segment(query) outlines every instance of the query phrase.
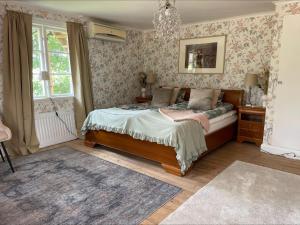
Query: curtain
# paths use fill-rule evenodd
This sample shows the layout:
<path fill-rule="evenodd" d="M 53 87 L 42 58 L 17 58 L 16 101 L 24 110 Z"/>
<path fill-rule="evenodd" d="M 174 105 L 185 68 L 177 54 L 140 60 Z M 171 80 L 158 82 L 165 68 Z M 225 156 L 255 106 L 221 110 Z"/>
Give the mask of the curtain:
<path fill-rule="evenodd" d="M 74 99 L 75 121 L 78 135 L 81 139 L 80 130 L 86 117 L 89 112 L 93 110 L 93 101 L 91 88 L 90 75 L 91 74 L 90 70 L 89 55 L 87 41 L 84 30 L 83 25 L 78 23 L 71 22 L 67 22 L 67 28 L 69 45 L 70 55 L 70 59 L 72 75 L 73 84 L 75 100 Z"/>
<path fill-rule="evenodd" d="M 39 143 L 36 134 L 35 127 L 33 103 L 32 78 L 32 16 L 27 14 L 11 11 L 7 11 L 4 20 L 3 55 L 4 59 L 3 64 L 3 82 L 4 88 L 3 117 L 5 124 L 12 130 L 12 138 L 9 143 L 9 149 L 18 155 L 24 155 L 36 152 L 39 148 Z"/>

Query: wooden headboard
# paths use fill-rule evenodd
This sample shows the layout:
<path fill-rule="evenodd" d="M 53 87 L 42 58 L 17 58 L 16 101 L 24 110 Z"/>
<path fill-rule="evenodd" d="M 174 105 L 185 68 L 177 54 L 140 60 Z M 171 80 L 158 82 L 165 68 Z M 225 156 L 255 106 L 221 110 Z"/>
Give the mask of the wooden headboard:
<path fill-rule="evenodd" d="M 244 96 L 244 90 L 238 89 L 222 89 L 222 93 L 223 91 L 224 93 L 223 101 L 226 102 L 233 104 L 235 108 L 242 105 Z M 184 99 L 187 101 L 188 101 L 190 97 L 190 93 L 191 89 L 189 88 L 183 88 L 187 91 L 186 92 Z"/>

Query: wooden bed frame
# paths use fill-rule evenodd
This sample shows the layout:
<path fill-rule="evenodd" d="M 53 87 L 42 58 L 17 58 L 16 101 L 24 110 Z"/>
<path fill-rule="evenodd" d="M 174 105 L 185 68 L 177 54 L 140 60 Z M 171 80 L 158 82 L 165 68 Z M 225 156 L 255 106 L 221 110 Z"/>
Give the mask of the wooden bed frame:
<path fill-rule="evenodd" d="M 158 162 L 161 164 L 165 171 L 178 176 L 182 176 L 178 162 L 176 158 L 176 153 L 173 147 L 171 147 L 151 142 L 135 139 L 128 135 L 109 132 L 103 130 L 95 131 L 91 130 L 86 133 L 85 139 L 85 145 L 91 147 L 95 147 L 96 143 L 102 145 L 141 157 Z M 205 136 L 206 143 L 208 150 L 201 155 L 198 159 L 205 155 L 209 152 L 217 148 L 231 140 L 236 136 L 237 123 L 233 123 L 221 129 L 209 134 Z M 235 109 L 242 104 L 244 92 L 243 90 L 222 90 L 224 93 L 224 102 L 232 103 L 235 107 Z M 185 99 L 188 100 L 190 93 L 190 89 L 186 88 L 186 92 Z"/>

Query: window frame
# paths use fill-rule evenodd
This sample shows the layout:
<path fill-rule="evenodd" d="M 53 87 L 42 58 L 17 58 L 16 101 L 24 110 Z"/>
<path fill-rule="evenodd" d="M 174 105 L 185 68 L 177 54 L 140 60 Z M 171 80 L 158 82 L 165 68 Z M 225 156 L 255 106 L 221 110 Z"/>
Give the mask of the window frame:
<path fill-rule="evenodd" d="M 41 81 L 43 85 L 44 92 L 45 96 L 33 96 L 33 98 L 39 100 L 39 99 L 56 98 L 74 97 L 74 91 L 72 79 L 72 75 L 70 61 L 70 54 L 69 47 L 67 51 L 68 52 L 50 51 L 48 49 L 47 31 L 51 30 L 55 31 L 59 31 L 67 33 L 67 30 L 65 25 L 63 26 L 59 26 L 51 24 L 49 24 L 45 22 L 37 21 L 38 22 L 33 21 L 32 25 L 33 29 L 38 29 L 39 31 L 40 36 L 39 40 L 40 48 L 40 60 L 41 58 L 40 67 L 41 65 L 40 71 L 48 71 L 49 75 L 49 80 L 43 80 Z M 52 73 L 50 67 L 50 59 L 49 54 L 52 54 L 50 53 L 59 54 L 63 54 L 68 56 L 69 60 L 69 69 L 70 69 L 69 73 Z M 51 78 L 52 76 L 56 76 L 58 75 L 69 75 L 71 80 L 70 83 L 70 91 L 72 91 L 68 94 L 55 94 L 51 93 L 52 86 L 51 83 Z M 39 73 L 36 73 L 32 72 L 32 76 L 39 76 Z M 33 49 L 32 54 L 38 51 Z M 67 40 L 68 42 L 68 38 L 67 36 Z"/>

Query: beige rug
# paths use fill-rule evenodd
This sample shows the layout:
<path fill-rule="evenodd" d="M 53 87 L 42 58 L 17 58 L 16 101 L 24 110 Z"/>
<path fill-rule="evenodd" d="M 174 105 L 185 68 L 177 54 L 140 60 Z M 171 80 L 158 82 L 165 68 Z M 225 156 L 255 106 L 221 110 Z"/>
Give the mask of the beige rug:
<path fill-rule="evenodd" d="M 300 224 L 300 176 L 268 168 L 242 162 L 236 161 L 208 184 L 191 197 L 174 212 L 165 219 L 161 224 Z"/>

